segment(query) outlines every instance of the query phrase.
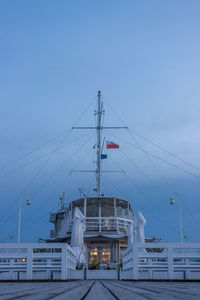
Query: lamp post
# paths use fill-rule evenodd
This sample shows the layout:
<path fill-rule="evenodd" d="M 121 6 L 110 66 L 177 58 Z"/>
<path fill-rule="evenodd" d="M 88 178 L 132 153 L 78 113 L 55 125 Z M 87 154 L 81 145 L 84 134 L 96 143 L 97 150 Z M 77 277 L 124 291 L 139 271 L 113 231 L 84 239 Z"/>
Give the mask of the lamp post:
<path fill-rule="evenodd" d="M 18 224 L 18 240 L 17 238 L 18 244 L 20 243 L 21 231 L 21 215 L 22 201 L 23 195 L 19 197 L 19 209 Z M 28 198 L 25 203 L 26 203 L 27 206 L 30 206 L 31 202 Z"/>
<path fill-rule="evenodd" d="M 181 200 L 178 193 L 174 192 L 173 195 L 176 196 L 176 197 L 178 201 L 179 209 L 179 223 L 180 237 L 180 241 L 182 244 L 183 240 L 183 236 L 182 221 L 182 211 L 181 204 Z M 171 206 L 172 205 L 176 202 L 175 201 L 173 197 L 171 197 L 169 203 L 170 201 Z"/>

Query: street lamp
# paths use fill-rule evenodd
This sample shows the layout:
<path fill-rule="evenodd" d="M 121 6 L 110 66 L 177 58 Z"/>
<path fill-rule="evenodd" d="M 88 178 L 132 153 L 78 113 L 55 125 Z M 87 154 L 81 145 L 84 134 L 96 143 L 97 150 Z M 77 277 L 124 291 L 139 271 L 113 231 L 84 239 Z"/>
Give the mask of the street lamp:
<path fill-rule="evenodd" d="M 20 243 L 21 231 L 21 213 L 22 203 L 23 193 L 19 198 L 19 209 L 18 224 L 18 244 Z M 28 198 L 25 203 L 28 207 L 29 206 L 31 205 L 31 202 Z"/>
<path fill-rule="evenodd" d="M 183 237 L 182 222 L 182 213 L 181 204 L 181 200 L 179 196 L 179 194 L 174 192 L 173 195 L 176 196 L 177 200 L 178 200 L 179 208 L 179 223 L 180 237 L 180 241 L 183 242 Z M 175 201 L 173 197 L 171 197 L 169 201 L 170 205 L 174 205 Z"/>

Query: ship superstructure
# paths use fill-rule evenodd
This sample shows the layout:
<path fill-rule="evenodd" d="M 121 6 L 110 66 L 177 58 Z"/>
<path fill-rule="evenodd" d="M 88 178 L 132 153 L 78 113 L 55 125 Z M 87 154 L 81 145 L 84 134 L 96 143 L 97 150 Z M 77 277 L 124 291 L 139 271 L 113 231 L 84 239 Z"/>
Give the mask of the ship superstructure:
<path fill-rule="evenodd" d="M 96 150 L 96 170 L 90 171 L 95 173 L 96 177 L 96 186 L 94 190 L 96 193 L 96 197 L 87 197 L 85 193 L 83 197 L 72 201 L 67 205 L 62 204 L 60 210 L 50 215 L 50 222 L 54 224 L 54 230 L 51 231 L 51 235 L 48 241 L 55 242 L 66 242 L 70 244 L 72 231 L 73 215 L 75 207 L 79 208 L 85 218 L 85 223 L 84 242 L 87 249 L 87 256 L 88 264 L 106 264 L 119 263 L 121 259 L 121 254 L 128 244 L 127 234 L 129 226 L 134 224 L 134 213 L 129 201 L 127 200 L 114 197 L 106 197 L 101 192 L 101 175 L 104 171 L 101 167 L 102 151 L 102 129 L 116 129 L 127 128 L 125 127 L 108 127 L 102 126 L 102 116 L 104 112 L 103 107 L 103 103 L 101 99 L 101 92 L 98 90 L 97 105 L 97 110 L 95 113 L 97 116 L 97 123 L 95 127 L 75 127 L 72 129 L 77 129 L 96 130 L 97 135 Z"/>

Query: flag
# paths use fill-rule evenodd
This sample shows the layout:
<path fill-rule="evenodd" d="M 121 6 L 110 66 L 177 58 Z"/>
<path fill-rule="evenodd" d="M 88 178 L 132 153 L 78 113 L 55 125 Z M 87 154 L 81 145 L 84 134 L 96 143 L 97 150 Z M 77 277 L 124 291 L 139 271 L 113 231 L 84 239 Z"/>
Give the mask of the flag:
<path fill-rule="evenodd" d="M 105 154 L 101 154 L 101 159 L 107 159 L 107 155 Z"/>
<path fill-rule="evenodd" d="M 107 149 L 119 149 L 119 145 L 116 144 L 112 142 L 108 141 L 106 141 L 106 145 Z"/>

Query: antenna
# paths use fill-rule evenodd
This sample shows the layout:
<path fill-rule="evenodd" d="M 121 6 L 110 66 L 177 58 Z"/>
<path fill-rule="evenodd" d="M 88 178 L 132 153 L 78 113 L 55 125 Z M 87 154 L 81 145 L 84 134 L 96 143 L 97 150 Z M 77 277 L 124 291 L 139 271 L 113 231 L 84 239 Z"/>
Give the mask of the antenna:
<path fill-rule="evenodd" d="M 63 192 L 63 194 L 59 197 L 61 209 L 64 209 L 64 202 L 65 196 L 65 192 Z"/>
<path fill-rule="evenodd" d="M 94 171 L 80 171 L 83 172 L 95 172 L 96 174 L 96 188 L 93 190 L 97 192 L 97 197 L 100 198 L 101 194 L 101 173 L 106 171 L 101 171 L 101 152 L 103 148 L 101 144 L 101 131 L 104 129 L 126 129 L 129 127 L 103 127 L 101 123 L 102 123 L 102 115 L 104 111 L 103 110 L 103 103 L 101 99 L 101 92 L 99 89 L 97 97 L 97 110 L 95 113 L 97 116 L 97 122 L 96 127 L 72 127 L 72 129 L 95 129 L 97 134 L 96 154 L 97 159 L 96 162 L 96 170 Z M 107 172 L 111 172 L 109 171 L 107 171 Z"/>

